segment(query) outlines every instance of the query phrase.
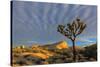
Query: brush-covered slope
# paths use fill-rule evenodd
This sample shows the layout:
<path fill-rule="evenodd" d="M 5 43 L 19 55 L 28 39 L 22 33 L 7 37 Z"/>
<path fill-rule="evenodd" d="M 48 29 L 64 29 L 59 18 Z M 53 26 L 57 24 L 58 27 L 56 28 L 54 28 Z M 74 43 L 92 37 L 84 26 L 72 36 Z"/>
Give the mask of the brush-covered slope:
<path fill-rule="evenodd" d="M 73 59 L 73 54 L 72 45 L 70 48 L 68 45 L 66 42 L 67 41 L 61 41 L 56 43 L 44 45 L 40 46 L 42 45 L 33 44 L 32 46 L 24 46 L 24 45 L 13 48 L 12 49 L 12 65 L 14 66 L 18 65 L 16 66 L 29 65 L 42 64 L 46 64 L 61 63 L 69 63 L 74 62 Z M 97 60 L 97 44 L 91 44 L 93 45 L 89 45 L 84 47 L 79 46 L 81 47 L 78 46 L 74 48 L 76 48 L 76 54 L 77 60 L 76 58 L 77 62 L 95 61 Z"/>

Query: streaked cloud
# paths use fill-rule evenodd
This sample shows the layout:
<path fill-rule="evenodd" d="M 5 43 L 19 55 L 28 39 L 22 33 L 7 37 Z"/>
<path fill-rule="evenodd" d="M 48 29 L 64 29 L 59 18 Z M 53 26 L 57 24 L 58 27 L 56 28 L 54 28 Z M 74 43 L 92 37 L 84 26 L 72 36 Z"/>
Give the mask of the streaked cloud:
<path fill-rule="evenodd" d="M 91 43 L 95 43 L 95 41 L 84 38 L 79 38 L 78 40 L 78 37 L 76 41 L 86 42 Z"/>
<path fill-rule="evenodd" d="M 97 22 L 97 15 L 96 10 L 97 12 L 97 8 L 96 6 L 84 5 L 65 4 L 57 3 L 46 3 L 40 2 L 18 1 L 14 1 L 13 4 L 13 36 L 14 42 L 12 43 L 16 43 L 20 41 L 21 40 L 25 39 L 30 40 L 27 42 L 38 42 L 43 43 L 51 41 L 54 42 L 59 41 L 63 39 L 68 39 L 62 35 L 61 34 L 57 32 L 57 25 L 60 24 L 66 24 L 70 22 L 78 16 L 83 21 L 87 24 L 87 27 L 84 32 L 80 35 L 78 40 L 91 43 L 93 41 L 88 39 L 92 38 L 96 38 L 97 36 L 96 31 L 97 33 L 97 26 L 96 28 Z M 94 36 L 96 37 L 93 37 Z"/>

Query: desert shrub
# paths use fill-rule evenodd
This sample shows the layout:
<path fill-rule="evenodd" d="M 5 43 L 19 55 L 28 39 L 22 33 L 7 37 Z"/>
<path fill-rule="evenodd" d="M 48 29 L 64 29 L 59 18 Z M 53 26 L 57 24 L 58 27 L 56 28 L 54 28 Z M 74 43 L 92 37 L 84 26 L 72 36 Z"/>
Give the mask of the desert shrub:
<path fill-rule="evenodd" d="M 72 59 L 68 59 L 67 57 L 63 55 L 57 54 L 57 55 L 50 57 L 47 59 L 48 63 L 52 64 L 55 63 L 63 63 L 72 62 Z"/>
<path fill-rule="evenodd" d="M 63 63 L 65 61 L 61 59 L 58 59 L 54 62 L 57 63 Z"/>
<path fill-rule="evenodd" d="M 48 63 L 50 64 L 59 63 L 69 63 L 73 61 L 73 59 L 71 58 L 67 58 L 66 56 L 60 55 L 55 55 L 57 56 L 53 56 L 48 59 Z"/>
<path fill-rule="evenodd" d="M 19 57 L 21 56 L 17 53 L 13 53 L 12 56 L 15 57 Z"/>
<path fill-rule="evenodd" d="M 73 55 L 72 51 L 69 49 L 63 49 L 61 53 L 61 55 L 63 55 L 67 57 L 68 58 L 72 57 Z"/>
<path fill-rule="evenodd" d="M 44 60 L 46 59 L 42 59 L 37 57 L 27 56 L 26 58 L 27 60 L 32 62 L 34 64 L 41 64 L 46 61 Z"/>
<path fill-rule="evenodd" d="M 72 57 L 70 58 L 66 58 L 64 61 L 64 63 L 69 63 L 73 62 L 73 58 Z"/>
<path fill-rule="evenodd" d="M 50 64 L 53 63 L 65 63 L 72 62 L 74 60 L 72 59 L 68 59 L 73 57 L 73 54 L 71 50 L 69 49 L 54 49 L 53 51 L 58 54 L 55 54 L 57 55 L 51 56 L 48 60 L 48 61 Z"/>
<path fill-rule="evenodd" d="M 52 56 L 47 59 L 48 63 L 53 64 L 51 63 L 56 63 L 56 60 L 59 59 L 60 59 L 60 55 L 54 55 L 56 56 Z"/>
<path fill-rule="evenodd" d="M 28 65 L 27 64 L 25 59 L 18 59 L 17 61 L 16 59 L 16 64 L 19 64 L 20 66 L 24 65 Z"/>
<path fill-rule="evenodd" d="M 55 52 L 61 56 L 62 55 L 68 57 L 72 57 L 73 55 L 72 51 L 69 49 L 56 49 Z"/>

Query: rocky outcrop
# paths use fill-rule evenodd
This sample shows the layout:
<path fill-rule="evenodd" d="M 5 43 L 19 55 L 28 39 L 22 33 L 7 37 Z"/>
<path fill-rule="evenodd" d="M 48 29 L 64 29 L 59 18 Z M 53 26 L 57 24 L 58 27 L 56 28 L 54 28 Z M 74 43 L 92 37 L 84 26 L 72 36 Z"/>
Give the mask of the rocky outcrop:
<path fill-rule="evenodd" d="M 57 43 L 56 48 L 61 49 L 69 48 L 69 47 L 66 41 L 61 41 Z"/>

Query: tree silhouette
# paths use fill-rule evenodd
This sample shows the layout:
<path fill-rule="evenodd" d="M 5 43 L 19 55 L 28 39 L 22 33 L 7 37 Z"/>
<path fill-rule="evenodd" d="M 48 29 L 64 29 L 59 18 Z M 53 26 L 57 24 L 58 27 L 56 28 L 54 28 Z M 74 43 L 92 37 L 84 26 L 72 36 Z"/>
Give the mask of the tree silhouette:
<path fill-rule="evenodd" d="M 66 25 L 58 25 L 57 30 L 59 32 L 71 40 L 73 45 L 73 60 L 76 61 L 76 56 L 75 43 L 76 37 L 81 34 L 86 27 L 86 24 L 82 22 L 79 18 L 75 18 L 77 19 L 75 20 L 71 23 L 69 23 Z"/>

